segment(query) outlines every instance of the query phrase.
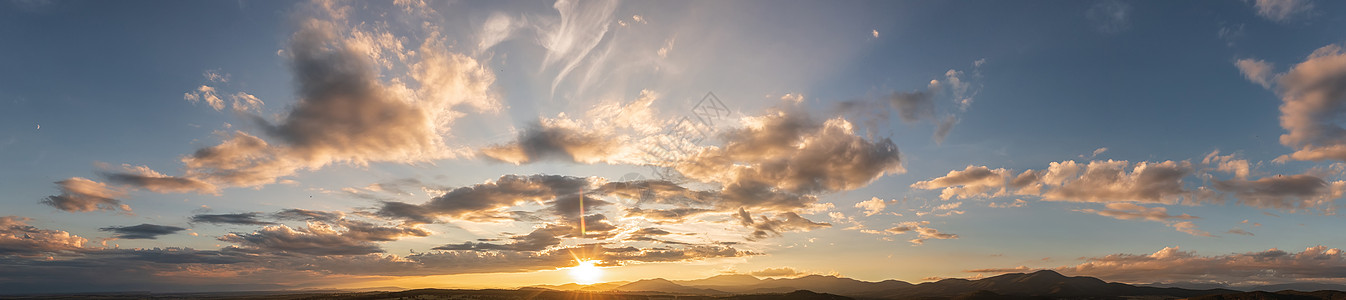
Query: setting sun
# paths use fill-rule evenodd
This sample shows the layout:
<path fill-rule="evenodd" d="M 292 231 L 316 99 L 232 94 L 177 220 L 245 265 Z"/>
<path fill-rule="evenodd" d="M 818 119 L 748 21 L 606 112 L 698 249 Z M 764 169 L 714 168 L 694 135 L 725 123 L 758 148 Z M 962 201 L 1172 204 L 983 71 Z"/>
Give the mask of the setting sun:
<path fill-rule="evenodd" d="M 587 285 L 590 284 L 598 283 L 602 276 L 603 270 L 595 265 L 600 261 L 590 260 L 580 260 L 578 265 L 569 269 L 569 273 L 574 282 Z"/>

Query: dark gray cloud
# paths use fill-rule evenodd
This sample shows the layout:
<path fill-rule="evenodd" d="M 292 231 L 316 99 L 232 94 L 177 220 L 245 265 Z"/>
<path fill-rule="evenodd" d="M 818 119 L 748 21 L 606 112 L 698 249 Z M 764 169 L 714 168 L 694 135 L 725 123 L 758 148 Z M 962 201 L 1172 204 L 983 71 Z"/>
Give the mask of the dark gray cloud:
<path fill-rule="evenodd" d="M 233 225 L 275 225 L 275 222 L 264 221 L 259 219 L 263 214 L 255 212 L 249 213 L 219 214 L 200 214 L 192 216 L 189 220 L 192 223 L 228 224 Z"/>
<path fill-rule="evenodd" d="M 192 192 L 204 194 L 218 194 L 218 189 L 215 185 L 193 178 L 168 176 L 153 170 L 145 166 L 139 166 L 123 165 L 119 171 L 101 172 L 102 176 L 112 183 L 140 188 L 159 193 L 179 193 Z"/>
<path fill-rule="evenodd" d="M 142 224 L 131 226 L 115 226 L 100 228 L 99 231 L 106 231 L 116 233 L 116 238 L 123 239 L 156 239 L 160 236 L 173 234 L 187 229 L 182 227 L 148 224 Z"/>
<path fill-rule="evenodd" d="M 1346 190 L 1346 182 L 1328 182 L 1317 176 L 1306 174 L 1296 175 L 1276 175 L 1253 180 L 1238 179 L 1224 180 L 1214 180 L 1213 187 L 1219 191 L 1233 194 L 1240 204 L 1265 209 L 1274 209 L 1290 211 L 1305 210 L 1315 210 L 1334 211 L 1335 199 L 1341 198 Z"/>
<path fill-rule="evenodd" d="M 934 96 L 938 90 L 934 88 L 929 89 L 931 90 L 910 92 L 894 92 L 888 98 L 888 102 L 897 112 L 901 120 L 905 122 L 914 122 L 924 120 L 930 120 L 934 118 L 935 113 Z"/>
<path fill-rule="evenodd" d="M 499 219 L 506 218 L 503 209 L 525 202 L 536 202 L 553 200 L 562 195 L 574 195 L 590 183 L 585 178 L 554 175 L 534 175 L 530 176 L 506 175 L 493 182 L 473 185 L 454 189 L 425 203 L 417 205 L 398 202 L 383 202 L 376 214 L 385 217 L 404 220 L 413 223 L 434 223 L 442 217 L 458 219 Z"/>
<path fill-rule="evenodd" d="M 130 207 L 116 198 L 124 195 L 124 192 L 115 188 L 102 183 L 79 177 L 74 177 L 56 182 L 61 192 L 59 195 L 49 196 L 43 199 L 41 203 L 69 212 L 85 212 L 99 210 L 114 210 L 131 211 Z"/>
<path fill-rule="evenodd" d="M 562 126 L 555 122 L 547 122 L 532 124 L 520 132 L 516 140 L 505 144 L 483 148 L 482 152 L 485 156 L 498 161 L 520 164 L 550 159 L 586 163 L 591 163 L 603 161 L 610 156 L 616 154 L 621 145 L 620 141 L 613 137 Z"/>
<path fill-rule="evenodd" d="M 275 219 L 305 221 L 321 221 L 331 223 L 336 221 L 345 217 L 345 213 L 337 211 L 322 211 L 299 209 L 285 209 L 272 215 Z"/>
<path fill-rule="evenodd" d="M 799 231 L 809 231 L 814 229 L 831 227 L 831 224 L 811 221 L 793 212 L 780 213 L 773 218 L 769 218 L 765 216 L 759 216 L 759 220 L 753 220 L 746 211 L 740 210 L 740 217 L 742 222 L 754 229 L 751 235 L 751 239 L 761 239 L 773 236 L 780 236 L 782 232 Z"/>
<path fill-rule="evenodd" d="M 218 237 L 220 241 L 234 243 L 242 247 L 271 252 L 303 254 L 312 255 L 355 255 L 385 252 L 378 245 L 367 240 L 359 239 L 344 235 L 329 226 L 312 226 L 295 229 L 284 225 L 275 225 L 266 227 L 251 233 L 233 233 Z"/>

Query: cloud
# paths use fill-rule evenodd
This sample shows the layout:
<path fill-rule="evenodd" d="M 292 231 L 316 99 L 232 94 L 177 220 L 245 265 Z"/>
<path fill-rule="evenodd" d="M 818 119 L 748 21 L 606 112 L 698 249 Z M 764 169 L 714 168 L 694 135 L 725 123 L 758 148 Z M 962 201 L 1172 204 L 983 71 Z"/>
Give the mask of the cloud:
<path fill-rule="evenodd" d="M 572 123 L 568 124 L 557 120 L 543 120 L 543 123 L 536 124 L 521 132 L 515 142 L 483 148 L 482 152 L 485 156 L 500 161 L 516 164 L 528 163 L 549 158 L 566 160 L 583 163 L 594 163 L 604 161 L 616 154 L 624 145 L 616 138 L 574 127 Z"/>
<path fill-rule="evenodd" d="M 914 122 L 934 118 L 935 112 L 934 97 L 939 90 L 940 86 L 938 81 L 932 80 L 927 90 L 923 91 L 907 92 L 895 92 L 888 97 L 889 104 L 896 110 L 901 120 L 905 122 Z"/>
<path fill-rule="evenodd" d="M 74 177 L 56 182 L 61 191 L 60 195 L 49 196 L 42 200 L 42 203 L 67 212 L 85 212 L 99 210 L 121 210 L 125 212 L 130 212 L 131 208 L 114 198 L 124 196 L 125 192 L 114 187 L 110 187 L 106 184 L 79 177 Z"/>
<path fill-rule="evenodd" d="M 1274 65 L 1263 60 L 1251 59 L 1240 59 L 1235 62 L 1235 65 L 1244 76 L 1250 81 L 1258 84 L 1270 90 L 1272 84 L 1275 80 L 1276 76 L 1274 72 Z"/>
<path fill-rule="evenodd" d="M 1177 220 L 1183 220 L 1196 219 L 1198 218 L 1187 214 L 1175 215 L 1171 215 L 1167 213 L 1167 209 L 1163 207 L 1146 207 L 1130 203 L 1108 203 L 1105 210 L 1085 209 L 1079 210 L 1082 212 L 1091 213 L 1122 220 L 1145 220 L 1159 222 L 1167 222 Z"/>
<path fill-rule="evenodd" d="M 367 240 L 345 235 L 336 228 L 322 223 L 310 222 L 307 227 L 293 228 L 286 225 L 271 225 L 251 233 L 232 233 L 219 237 L 218 240 L 237 244 L 247 249 L 313 255 L 355 255 L 385 252 L 378 245 Z"/>
<path fill-rule="evenodd" d="M 880 212 L 885 209 L 886 205 L 885 201 L 876 197 L 872 197 L 872 199 L 860 202 L 855 205 L 856 208 L 863 208 L 866 216 L 871 216 Z"/>
<path fill-rule="evenodd" d="M 895 234 L 904 234 L 910 232 L 915 232 L 918 237 L 907 241 L 915 245 L 922 245 L 926 240 L 935 239 L 957 239 L 959 235 L 946 233 L 942 233 L 933 228 L 924 227 L 930 223 L 927 221 L 909 221 L 899 223 L 895 226 L 889 228 L 882 231 L 872 231 L 869 233 L 884 234 L 890 235 Z"/>
<path fill-rule="evenodd" d="M 385 217 L 399 219 L 412 223 L 435 223 L 442 217 L 471 220 L 498 219 L 506 218 L 503 209 L 525 202 L 538 202 L 552 200 L 559 196 L 576 194 L 591 183 L 585 178 L 554 175 L 535 175 L 529 176 L 505 175 L 495 181 L 454 189 L 425 203 L 417 205 L 400 202 L 383 202 L 376 214 Z"/>
<path fill-rule="evenodd" d="M 217 111 L 222 110 L 225 106 L 224 100 L 218 96 L 214 87 L 206 85 L 202 85 L 193 92 L 184 93 L 184 99 L 196 104 L 204 101 L 209 106 Z"/>
<path fill-rule="evenodd" d="M 12 255 L 22 257 L 35 257 L 60 252 L 74 252 L 81 251 L 87 240 L 64 231 L 41 229 L 28 225 L 29 218 L 13 216 L 0 217 L 0 257 Z"/>
<path fill-rule="evenodd" d="M 420 163 L 472 154 L 465 150 L 448 146 L 446 139 L 455 120 L 468 112 L 495 112 L 501 108 L 491 88 L 495 79 L 491 71 L 471 57 L 449 51 L 437 27 L 423 26 L 416 39 L 394 36 L 386 23 L 370 26 L 351 25 L 346 18 L 349 8 L 337 4 L 319 3 L 300 5 L 298 28 L 281 54 L 287 61 L 297 85 L 297 102 L 271 120 L 255 114 L 264 103 L 255 96 L 241 92 L 230 95 L 235 111 L 262 127 L 265 139 L 257 134 L 239 131 L 226 135 L 218 145 L 203 148 L 182 159 L 186 172 L 182 177 L 163 176 L 151 177 L 120 173 L 114 178 L 144 186 L 152 191 L 216 193 L 218 188 L 263 186 L 302 170 L 316 170 L 332 164 L 364 165 L 375 162 Z M 225 104 L 215 87 L 204 85 L 183 97 L 191 101 L 203 101 L 216 110 L 222 110 Z M 381 70 L 406 70 L 406 74 L 384 74 Z M 207 80 L 225 82 L 224 76 L 208 75 Z M 420 43 L 409 48 L 405 43 Z"/>
<path fill-rule="evenodd" d="M 1130 28 L 1130 22 L 1131 6 L 1126 3 L 1114 0 L 1106 0 L 1097 2 L 1086 11 L 1086 17 L 1094 28 L 1103 33 L 1112 34 L 1119 33 Z"/>
<path fill-rule="evenodd" d="M 1006 180 L 1010 175 L 1009 170 L 1001 169 L 990 169 L 986 167 L 969 165 L 963 171 L 953 170 L 944 176 L 925 181 L 919 181 L 912 184 L 911 188 L 931 190 L 938 189 L 943 189 L 939 198 L 946 200 L 954 198 L 964 199 L 981 196 L 985 197 L 993 194 L 1003 194 Z"/>
<path fill-rule="evenodd" d="M 1173 204 L 1182 202 L 1189 203 L 1199 203 L 1210 200 L 1211 195 L 1201 190 L 1189 190 L 1184 188 L 1183 178 L 1193 174 L 1194 170 L 1189 162 L 1166 161 L 1162 162 L 1138 162 L 1133 165 L 1126 161 L 1107 160 L 1109 161 L 1091 161 L 1083 169 L 1082 175 L 1080 166 L 1073 161 L 1053 163 L 1043 178 L 1044 183 L 1056 186 L 1042 193 L 1043 200 L 1056 201 L 1085 202 L 1132 202 Z"/>
<path fill-rule="evenodd" d="M 807 274 L 788 267 L 782 267 L 778 268 L 768 268 L 761 270 L 750 272 L 747 274 L 750 275 L 760 277 L 789 277 Z"/>
<path fill-rule="evenodd" d="M 1255 235 L 1251 232 L 1238 228 L 1232 228 L 1234 229 L 1230 229 L 1227 233 L 1234 234 L 1250 236 L 1254 236 Z"/>
<path fill-rule="evenodd" d="M 1314 246 L 1297 253 L 1288 252 L 1273 248 L 1265 251 L 1240 253 L 1212 256 L 1200 256 L 1194 252 L 1182 251 L 1177 247 L 1167 247 L 1152 254 L 1118 254 L 1087 258 L 1079 265 L 1056 268 L 1060 272 L 1072 275 L 1094 276 L 1105 280 L 1135 283 L 1176 282 L 1211 282 L 1216 283 L 1241 282 L 1284 283 L 1308 279 L 1318 280 L 1346 278 L 1340 270 L 1346 267 L 1346 262 L 1340 249 Z"/>
<path fill-rule="evenodd" d="M 542 35 L 540 43 L 547 51 L 542 63 L 543 69 L 559 66 L 556 77 L 552 80 L 550 93 L 554 94 L 557 87 L 579 64 L 589 57 L 591 51 L 596 48 L 607 34 L 612 23 L 612 16 L 616 9 L 618 3 L 614 1 L 557 1 L 553 6 L 560 15 L 560 20 L 547 28 L 538 28 Z M 578 84 L 582 88 L 588 84 L 582 82 Z"/>
<path fill-rule="evenodd" d="M 1324 160 L 1346 160 L 1346 130 L 1339 125 L 1343 120 L 1339 114 L 1322 113 L 1341 110 L 1346 106 L 1346 98 L 1338 96 L 1346 93 L 1346 54 L 1339 45 L 1328 45 L 1313 52 L 1305 61 L 1298 64 L 1285 73 L 1274 76 L 1277 95 L 1281 97 L 1281 126 L 1289 132 L 1280 136 L 1280 143 L 1297 151 L 1276 160 L 1281 161 L 1287 159 L 1319 161 Z"/>
<path fill-rule="evenodd" d="M 1306 0 L 1255 0 L 1254 5 L 1258 15 L 1269 20 L 1283 23 L 1301 15 L 1306 15 L 1312 11 L 1314 7 L 1313 2 Z"/>
<path fill-rule="evenodd" d="M 115 237 L 121 239 L 156 239 L 160 236 L 172 234 L 187 229 L 180 227 L 151 224 L 142 224 L 133 226 L 119 226 L 103 227 L 98 230 L 116 233 Z"/>
<path fill-rule="evenodd" d="M 1219 191 L 1233 194 L 1242 205 L 1266 209 L 1275 209 L 1293 212 L 1317 210 L 1327 213 L 1335 212 L 1335 199 L 1341 198 L 1346 192 L 1346 181 L 1338 181 L 1328 182 L 1319 177 L 1309 174 L 1299 174 L 1297 175 L 1278 175 L 1265 177 L 1254 180 L 1239 179 L 1221 180 L 1215 180 L 1213 186 Z"/>
<path fill-rule="evenodd" d="M 762 239 L 774 236 L 780 236 L 782 232 L 801 231 L 810 231 L 815 229 L 831 227 L 831 224 L 827 223 L 813 222 L 793 212 L 787 212 L 778 214 L 773 218 L 769 218 L 765 216 L 759 216 L 759 219 L 753 220 L 745 210 L 740 210 L 741 217 L 744 223 L 754 229 L 751 235 L 751 239 Z"/>
<path fill-rule="evenodd" d="M 635 100 L 624 103 L 613 101 L 601 103 L 585 113 L 581 118 L 572 118 L 563 113 L 554 118 L 543 118 L 519 132 L 515 139 L 506 143 L 485 147 L 480 150 L 483 155 L 494 160 L 516 164 L 523 164 L 546 160 L 555 160 L 589 164 L 599 163 L 647 165 L 655 163 L 646 149 L 665 141 L 680 138 L 671 132 L 661 132 L 671 123 L 657 118 L 650 105 L 660 96 L 652 91 L 643 90 Z M 690 130 L 704 130 L 702 127 Z"/>
<path fill-rule="evenodd" d="M 802 194 L 851 190 L 864 186 L 886 174 L 899 174 L 903 172 L 899 150 L 890 139 L 868 140 L 856 134 L 851 123 L 841 118 L 830 119 L 820 124 L 813 121 L 805 113 L 777 111 L 761 117 L 746 119 L 746 127 L 725 133 L 726 144 L 722 147 L 708 147 L 693 156 L 678 163 L 676 170 L 690 178 L 705 182 L 720 182 L 730 187 L 754 188 L 760 185 L 765 185 L 789 192 Z"/>
<path fill-rule="evenodd" d="M 1216 150 L 1205 156 L 1201 163 L 1209 165 L 1214 163 L 1216 166 L 1215 170 L 1234 174 L 1235 178 L 1242 179 L 1246 179 L 1251 172 L 1251 164 L 1246 160 L 1240 159 L 1236 159 L 1234 154 L 1225 155 L 1223 156 L 1219 155 L 1219 151 Z"/>
<path fill-rule="evenodd" d="M 248 113 L 259 113 L 264 104 L 265 103 L 255 96 L 244 92 L 238 92 L 229 96 L 232 101 L 232 108 L 235 112 Z"/>
<path fill-rule="evenodd" d="M 1186 214 L 1176 215 L 1170 215 L 1165 207 L 1146 207 L 1130 203 L 1108 203 L 1105 210 L 1083 209 L 1077 211 L 1088 213 L 1092 213 L 1121 220 L 1142 220 L 1160 222 L 1181 232 L 1196 236 L 1203 236 L 1210 237 L 1212 235 L 1204 231 L 1198 230 L 1196 225 L 1190 221 L 1180 221 L 1185 220 L 1199 219 L 1200 218 Z"/>
<path fill-rule="evenodd" d="M 253 212 L 253 213 L 219 214 L 201 214 L 195 215 L 189 218 L 191 223 L 229 224 L 232 225 L 274 225 L 278 223 L 273 222 L 263 221 L 257 218 L 262 214 Z"/>
<path fill-rule="evenodd" d="M 520 251 L 541 251 L 554 246 L 560 245 L 562 241 L 558 236 L 565 233 L 570 229 L 567 227 L 546 227 L 536 229 L 532 232 L 525 235 L 513 236 L 509 238 L 513 242 L 506 244 L 499 244 L 467 242 L 460 244 L 453 244 L 445 245 L 433 248 L 435 250 L 471 250 L 478 251 L 497 250 Z"/>
<path fill-rule="evenodd" d="M 1170 223 L 1169 226 L 1180 232 L 1183 232 L 1195 236 L 1214 237 L 1210 233 L 1197 229 L 1197 227 L 1194 223 L 1189 221 L 1182 222 Z"/>
<path fill-rule="evenodd" d="M 1014 208 L 1023 207 L 1027 206 L 1027 202 L 1021 199 L 1015 199 L 1014 201 L 1007 203 L 999 203 L 993 202 L 988 204 L 988 207 L 995 208 Z"/>
<path fill-rule="evenodd" d="M 146 166 L 139 166 L 123 165 L 120 171 L 106 172 L 102 174 L 108 181 L 115 184 L 124 185 L 140 188 L 159 193 L 177 193 L 192 192 L 204 194 L 219 194 L 219 190 L 215 185 L 193 178 L 168 176 L 153 170 Z"/>

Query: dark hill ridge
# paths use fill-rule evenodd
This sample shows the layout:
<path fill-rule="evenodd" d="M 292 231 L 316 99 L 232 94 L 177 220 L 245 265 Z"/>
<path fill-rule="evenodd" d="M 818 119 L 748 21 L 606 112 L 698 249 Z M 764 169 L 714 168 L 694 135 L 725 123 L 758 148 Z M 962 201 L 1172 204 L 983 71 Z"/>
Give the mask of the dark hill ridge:
<path fill-rule="evenodd" d="M 785 279 L 760 279 L 747 275 L 721 275 L 703 279 L 674 281 L 662 279 L 647 279 L 615 287 L 607 290 L 622 292 L 655 292 L 684 295 L 768 294 L 781 295 L 801 290 L 866 299 L 1040 299 L 1063 298 L 1110 298 L 1151 296 L 1161 298 L 1184 298 L 1207 295 L 1239 293 L 1229 289 L 1212 289 L 1200 290 L 1166 287 L 1135 286 L 1119 283 L 1109 283 L 1093 277 L 1072 277 L 1048 270 L 1029 273 L 1011 273 L 976 280 L 960 279 L 951 279 L 915 284 L 894 280 L 870 282 L 834 276 L 814 275 Z M 593 287 L 584 290 L 599 290 Z"/>
<path fill-rule="evenodd" d="M 1031 273 L 1011 273 L 977 280 L 955 279 L 947 279 L 934 282 L 923 283 L 910 287 L 865 294 L 842 294 L 849 295 L 893 299 L 899 299 L 926 297 L 953 297 L 976 291 L 987 291 L 1006 296 L 1043 296 L 1055 298 L 1108 297 L 1131 296 L 1156 296 L 1187 297 L 1238 292 L 1231 290 L 1220 289 L 1206 290 L 1194 290 L 1174 288 L 1141 287 L 1118 283 L 1110 283 L 1091 277 L 1069 277 L 1050 270 L 1044 270 Z"/>

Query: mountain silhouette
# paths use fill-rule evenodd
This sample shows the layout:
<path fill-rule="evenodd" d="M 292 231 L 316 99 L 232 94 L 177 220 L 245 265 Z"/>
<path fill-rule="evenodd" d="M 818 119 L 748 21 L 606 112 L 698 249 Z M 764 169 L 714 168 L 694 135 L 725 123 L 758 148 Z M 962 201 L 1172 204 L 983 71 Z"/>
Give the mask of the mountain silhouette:
<path fill-rule="evenodd" d="M 660 278 L 641 280 L 620 285 L 598 284 L 578 288 L 566 285 L 551 289 L 560 290 L 564 288 L 571 290 L 629 292 L 654 292 L 670 294 L 718 296 L 733 295 L 742 296 L 750 294 L 766 297 L 773 295 L 780 297 L 818 299 L 837 299 L 841 296 L 865 299 L 1041 299 L 1072 298 L 1112 298 L 1153 296 L 1159 298 L 1178 298 L 1239 293 L 1228 289 L 1207 289 L 1201 290 L 1166 287 L 1136 286 L 1120 283 L 1111 283 L 1092 277 L 1072 277 L 1048 270 L 1029 273 L 1011 273 L 976 280 L 950 279 L 915 284 L 894 280 L 871 282 L 835 276 L 814 275 L 782 279 L 761 279 L 748 275 L 721 275 L 703 279 L 672 281 Z M 1290 298 L 1246 298 L 1251 299 L 1294 299 Z M 1215 299 L 1245 299 L 1241 298 L 1210 298 Z M 549 288 L 546 286 L 535 286 L 532 288 Z M 1288 297 L 1298 294 L 1284 294 Z"/>
<path fill-rule="evenodd" d="M 869 282 L 833 276 L 809 275 L 804 277 L 785 279 L 768 279 L 760 280 L 753 284 L 742 284 L 740 283 L 751 283 L 742 277 L 736 277 L 734 280 L 741 284 L 694 284 L 689 281 L 682 283 L 693 287 L 713 289 L 735 293 L 782 293 L 800 290 L 805 290 L 824 293 L 844 295 L 851 294 L 859 294 L 889 290 L 913 286 L 909 283 L 895 280 L 889 280 L 878 282 Z"/>
<path fill-rule="evenodd" d="M 613 288 L 612 291 L 633 292 L 658 292 L 674 294 L 707 295 L 715 295 L 730 294 L 723 291 L 685 286 L 660 278 L 650 279 L 640 280 Z"/>
<path fill-rule="evenodd" d="M 1044 270 L 1031 273 L 1017 273 L 1005 274 L 977 280 L 949 279 L 918 284 L 911 287 L 865 294 L 859 296 L 894 299 L 902 298 L 935 297 L 954 297 L 974 291 L 987 291 L 1006 296 L 1043 296 L 1056 298 L 1107 297 L 1130 296 L 1161 296 L 1184 297 L 1238 292 L 1231 290 L 1220 289 L 1204 290 L 1194 290 L 1175 288 L 1141 287 L 1118 283 L 1109 283 L 1093 277 L 1069 277 L 1050 270 Z"/>

